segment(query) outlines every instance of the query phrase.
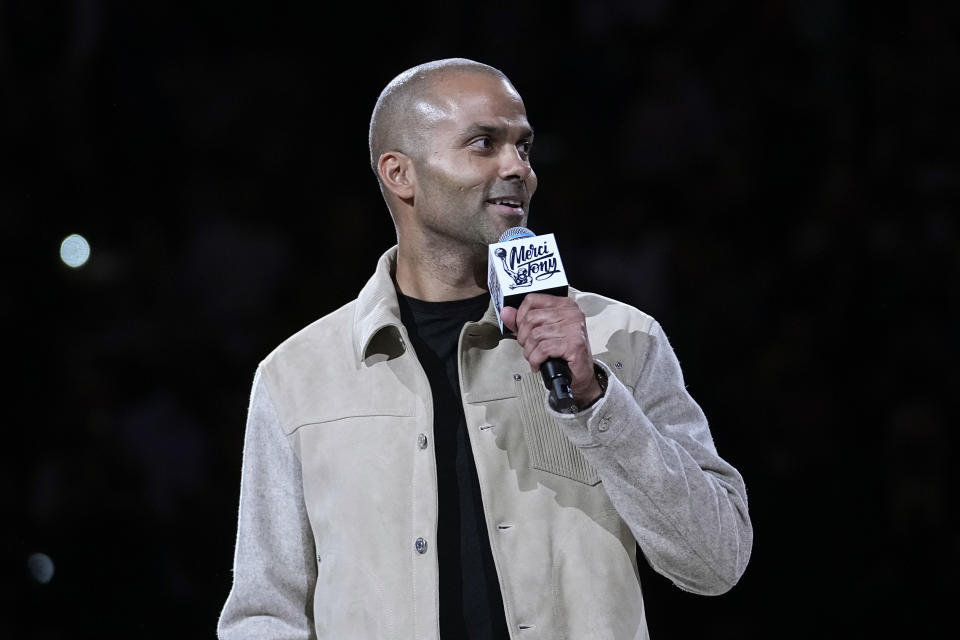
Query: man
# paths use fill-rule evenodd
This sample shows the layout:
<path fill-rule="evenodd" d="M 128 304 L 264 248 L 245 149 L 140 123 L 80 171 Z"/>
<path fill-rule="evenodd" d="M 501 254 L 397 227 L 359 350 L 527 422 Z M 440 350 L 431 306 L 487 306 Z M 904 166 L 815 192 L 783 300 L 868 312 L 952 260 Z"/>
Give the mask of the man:
<path fill-rule="evenodd" d="M 402 72 L 384 89 L 373 112 L 369 137 L 371 162 L 396 227 L 398 244 L 386 253 L 357 299 L 290 337 L 261 363 L 255 376 L 245 439 L 234 583 L 218 624 L 220 638 L 450 639 L 467 638 L 647 638 L 647 631 L 636 562 L 637 545 L 653 568 L 687 591 L 718 595 L 735 585 L 747 565 L 753 540 L 744 485 L 737 471 L 717 455 L 702 411 L 687 393 L 677 361 L 658 323 L 636 309 L 596 295 L 572 291 L 569 297 L 529 294 L 517 310 L 503 309 L 506 335 L 499 329 L 485 285 L 487 249 L 506 229 L 526 223 L 537 180 L 529 162 L 533 135 L 520 95 L 500 70 L 469 60 L 448 58 Z M 537 369 L 547 357 L 561 357 L 570 364 L 576 411 L 560 413 L 551 407 Z"/>

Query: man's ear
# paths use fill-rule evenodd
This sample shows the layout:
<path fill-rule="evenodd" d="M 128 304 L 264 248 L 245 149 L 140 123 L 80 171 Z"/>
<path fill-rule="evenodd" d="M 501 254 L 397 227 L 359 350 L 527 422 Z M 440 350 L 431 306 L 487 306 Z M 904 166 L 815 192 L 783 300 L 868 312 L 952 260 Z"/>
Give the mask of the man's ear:
<path fill-rule="evenodd" d="M 412 161 L 407 155 L 397 151 L 387 151 L 380 156 L 377 165 L 378 173 L 385 188 L 402 200 L 408 200 L 413 197 L 415 188 L 415 172 Z"/>

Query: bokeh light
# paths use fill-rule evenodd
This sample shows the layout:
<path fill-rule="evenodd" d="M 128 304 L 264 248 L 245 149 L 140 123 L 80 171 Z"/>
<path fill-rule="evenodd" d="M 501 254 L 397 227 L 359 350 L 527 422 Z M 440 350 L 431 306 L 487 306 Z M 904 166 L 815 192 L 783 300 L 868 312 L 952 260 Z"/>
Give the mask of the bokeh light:
<path fill-rule="evenodd" d="M 60 257 L 65 264 L 73 268 L 77 268 L 84 265 L 90 257 L 90 245 L 84 237 L 78 234 L 71 234 L 62 241 L 60 248 Z"/>
<path fill-rule="evenodd" d="M 51 558 L 47 554 L 41 553 L 33 553 L 28 557 L 27 564 L 30 575 L 37 582 L 41 584 L 46 584 L 50 582 L 54 574 L 54 564 Z"/>

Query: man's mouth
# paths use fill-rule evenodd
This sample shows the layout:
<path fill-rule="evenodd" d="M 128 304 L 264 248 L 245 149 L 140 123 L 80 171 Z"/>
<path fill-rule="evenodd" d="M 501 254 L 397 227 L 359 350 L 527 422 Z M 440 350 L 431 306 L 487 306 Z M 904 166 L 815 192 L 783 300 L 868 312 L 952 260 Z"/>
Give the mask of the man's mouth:
<path fill-rule="evenodd" d="M 524 203 L 521 199 L 513 197 L 499 197 L 489 199 L 487 202 L 507 213 L 513 213 L 522 214 Z"/>

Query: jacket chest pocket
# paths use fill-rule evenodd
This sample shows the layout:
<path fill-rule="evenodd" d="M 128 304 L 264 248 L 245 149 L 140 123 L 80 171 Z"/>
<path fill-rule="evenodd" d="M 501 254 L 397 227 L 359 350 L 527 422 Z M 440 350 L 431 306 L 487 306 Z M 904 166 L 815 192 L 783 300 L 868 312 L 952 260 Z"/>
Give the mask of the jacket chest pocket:
<path fill-rule="evenodd" d="M 597 472 L 563 433 L 544 406 L 546 390 L 540 374 L 527 374 L 518 382 L 524 432 L 531 467 L 541 471 L 561 476 L 593 487 L 601 481 Z"/>

